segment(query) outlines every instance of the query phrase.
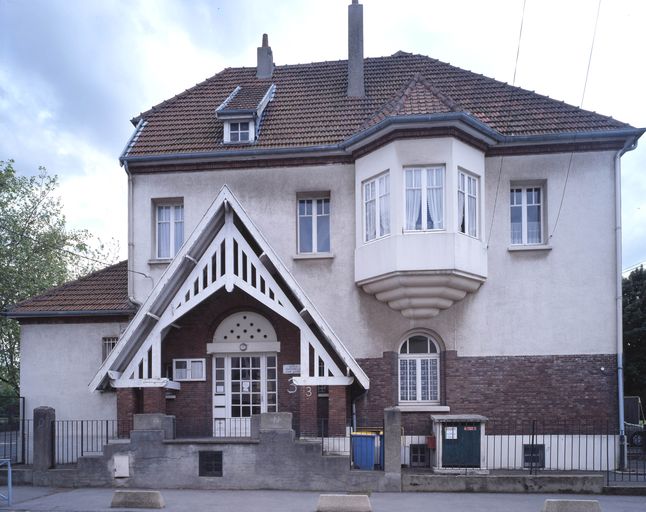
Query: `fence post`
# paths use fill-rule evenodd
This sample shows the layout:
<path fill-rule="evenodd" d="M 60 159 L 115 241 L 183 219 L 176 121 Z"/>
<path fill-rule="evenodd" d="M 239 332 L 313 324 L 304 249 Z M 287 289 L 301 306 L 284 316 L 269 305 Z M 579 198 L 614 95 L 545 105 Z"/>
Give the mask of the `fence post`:
<path fill-rule="evenodd" d="M 34 410 L 33 416 L 34 420 L 33 425 L 33 434 L 34 438 L 33 445 L 33 469 L 36 471 L 45 471 L 55 466 L 55 451 L 54 446 L 55 410 L 50 407 L 39 407 Z"/>

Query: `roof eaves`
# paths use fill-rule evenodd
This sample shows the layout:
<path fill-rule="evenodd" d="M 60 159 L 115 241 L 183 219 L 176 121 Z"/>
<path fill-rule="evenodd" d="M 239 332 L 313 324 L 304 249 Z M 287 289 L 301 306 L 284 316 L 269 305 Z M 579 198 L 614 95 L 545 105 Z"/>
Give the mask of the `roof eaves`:
<path fill-rule="evenodd" d="M 130 309 L 104 310 L 88 310 L 66 311 L 37 311 L 17 313 L 13 313 L 12 310 L 0 312 L 0 316 L 12 319 L 45 318 L 87 317 L 120 316 L 126 316 L 135 313 L 137 309 Z"/>

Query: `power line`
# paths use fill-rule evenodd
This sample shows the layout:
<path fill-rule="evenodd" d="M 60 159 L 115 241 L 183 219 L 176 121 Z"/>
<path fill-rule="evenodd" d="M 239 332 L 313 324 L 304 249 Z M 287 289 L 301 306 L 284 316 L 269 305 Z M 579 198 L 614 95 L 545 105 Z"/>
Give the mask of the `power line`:
<path fill-rule="evenodd" d="M 504 155 L 501 155 L 500 165 L 497 182 L 496 191 L 494 198 L 494 202 L 491 215 L 491 220 L 486 246 L 489 247 L 491 237 L 494 223 L 495 213 L 497 205 L 501 180 L 504 159 Z M 512 85 L 515 85 L 518 65 L 520 50 L 524 21 L 526 2 L 526 0 L 524 0 L 523 5 L 519 34 L 517 44 L 517 50 L 514 69 Z"/>
<path fill-rule="evenodd" d="M 579 107 L 582 108 L 587 86 L 591 64 L 595 42 L 598 23 L 601 5 L 601 0 L 598 0 L 598 4 L 594 27 L 591 45 L 588 60 L 583 89 Z M 559 221 L 562 208 L 571 170 L 574 150 L 571 151 L 568 163 L 562 194 L 554 225 L 552 232 L 549 236 L 550 240 L 554 235 Z M 573 141 L 576 142 L 576 134 Z"/>

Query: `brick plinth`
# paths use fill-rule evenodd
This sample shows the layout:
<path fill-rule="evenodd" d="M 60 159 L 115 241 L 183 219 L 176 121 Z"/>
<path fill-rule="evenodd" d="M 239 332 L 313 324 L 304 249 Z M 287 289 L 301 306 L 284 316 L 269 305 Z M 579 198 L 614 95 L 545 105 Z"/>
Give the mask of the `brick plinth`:
<path fill-rule="evenodd" d="M 138 389 L 134 388 L 119 388 L 116 393 L 117 397 L 117 413 L 119 437 L 128 437 L 130 431 L 132 427 L 134 414 L 140 412 L 139 395 Z"/>
<path fill-rule="evenodd" d="M 329 386 L 328 431 L 329 435 L 345 435 L 347 420 L 347 390 L 346 386 Z"/>
<path fill-rule="evenodd" d="M 154 413 L 166 414 L 166 402 L 165 397 L 166 391 L 164 388 L 154 387 L 143 388 L 143 414 Z"/>

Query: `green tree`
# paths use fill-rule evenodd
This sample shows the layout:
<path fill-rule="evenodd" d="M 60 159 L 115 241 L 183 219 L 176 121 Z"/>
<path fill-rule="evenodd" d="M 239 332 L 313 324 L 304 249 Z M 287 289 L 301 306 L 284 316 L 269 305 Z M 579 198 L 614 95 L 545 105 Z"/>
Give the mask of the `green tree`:
<path fill-rule="evenodd" d="M 67 230 L 60 197 L 56 193 L 58 182 L 57 176 L 48 174 L 42 166 L 36 176 L 18 176 L 13 167 L 13 161 L 0 161 L 0 311 L 4 311 L 13 305 L 57 285 L 103 266 L 106 259 L 105 248 L 93 246 L 93 239 L 86 230 Z M 0 316 L 0 387 L 19 393 L 19 363 L 20 345 L 19 324 L 15 321 Z"/>
<path fill-rule="evenodd" d="M 630 396 L 641 396 L 642 403 L 646 403 L 646 270 L 641 266 L 631 272 L 628 277 L 623 279 L 623 332 L 624 354 L 624 375 L 625 395 Z"/>

